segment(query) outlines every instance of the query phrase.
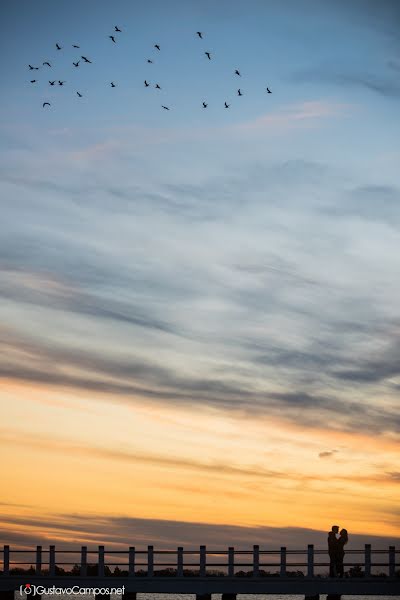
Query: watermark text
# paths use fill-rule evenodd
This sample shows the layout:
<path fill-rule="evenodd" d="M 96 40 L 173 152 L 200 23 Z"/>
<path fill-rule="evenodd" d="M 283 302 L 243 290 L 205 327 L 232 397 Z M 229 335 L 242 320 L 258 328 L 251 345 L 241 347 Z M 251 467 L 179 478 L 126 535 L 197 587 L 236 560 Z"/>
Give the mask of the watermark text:
<path fill-rule="evenodd" d="M 125 586 L 119 587 L 82 587 L 78 585 L 67 587 L 58 587 L 54 585 L 48 587 L 40 585 L 30 584 L 29 583 L 20 586 L 20 594 L 33 595 L 31 596 L 40 595 L 53 595 L 57 596 L 66 595 L 108 595 L 115 594 L 120 595 L 125 593 Z"/>

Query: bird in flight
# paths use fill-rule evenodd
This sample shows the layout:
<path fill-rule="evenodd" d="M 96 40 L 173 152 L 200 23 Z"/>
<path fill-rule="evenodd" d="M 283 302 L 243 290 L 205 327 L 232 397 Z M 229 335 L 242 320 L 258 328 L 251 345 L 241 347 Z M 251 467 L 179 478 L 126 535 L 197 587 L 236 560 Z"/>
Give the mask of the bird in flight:
<path fill-rule="evenodd" d="M 27 65 L 29 66 L 29 70 L 39 70 L 39 68 L 37 67 L 31 66 L 33 65 Z"/>
<path fill-rule="evenodd" d="M 145 87 L 149 87 L 150 84 L 145 80 L 144 83 Z"/>
<path fill-rule="evenodd" d="M 61 45 L 60 47 L 58 43 L 56 43 L 56 46 L 57 50 L 61 50 L 62 49 Z"/>
<path fill-rule="evenodd" d="M 87 63 L 93 64 L 92 63 L 90 60 L 83 56 L 81 56 L 81 60 L 82 59 Z"/>
<path fill-rule="evenodd" d="M 198 32 L 200 31 L 196 32 L 200 39 L 203 39 L 202 34 L 202 32 Z"/>
<path fill-rule="evenodd" d="M 160 46 L 157 44 L 155 44 L 154 46 L 159 52 L 160 50 Z"/>
<path fill-rule="evenodd" d="M 123 31 L 116 26 L 115 27 L 115 32 L 120 32 Z"/>
<path fill-rule="evenodd" d="M 268 86 L 266 90 L 267 92 L 268 93 L 270 94 L 273 93 L 269 90 Z"/>
<path fill-rule="evenodd" d="M 238 96 L 242 96 L 244 94 L 242 94 L 240 89 L 238 89 Z"/>
<path fill-rule="evenodd" d="M 59 80 L 58 82 L 61 87 L 65 82 L 66 81 L 61 81 Z"/>
<path fill-rule="evenodd" d="M 47 62 L 43 62 L 43 66 L 46 65 L 50 67 L 51 67 L 51 64 L 50 63 L 46 61 Z"/>
<path fill-rule="evenodd" d="M 113 87 L 113 88 L 117 86 L 112 82 L 111 83 L 111 87 Z"/>
<path fill-rule="evenodd" d="M 80 48 L 80 46 L 79 45 L 75 45 L 75 44 L 71 46 L 74 48 Z"/>
<path fill-rule="evenodd" d="M 167 107 L 162 105 L 162 108 L 166 110 L 171 110 Z"/>
<path fill-rule="evenodd" d="M 49 84 L 52 86 L 54 86 L 55 82 L 55 80 L 53 81 L 49 81 Z"/>
<path fill-rule="evenodd" d="M 236 69 L 235 72 L 236 75 L 241 76 L 240 72 L 238 72 L 240 71 Z"/>
<path fill-rule="evenodd" d="M 204 102 L 201 104 L 203 104 L 203 108 L 207 108 L 208 104 Z"/>
<path fill-rule="evenodd" d="M 82 96 L 83 95 L 78 92 L 76 92 L 79 98 L 80 97 L 81 99 Z"/>
<path fill-rule="evenodd" d="M 115 37 L 113 35 L 109 35 L 109 37 L 115 44 L 116 42 Z"/>
<path fill-rule="evenodd" d="M 205 55 L 209 58 L 207 59 L 211 60 L 211 54 L 209 52 L 205 52 Z"/>
<path fill-rule="evenodd" d="M 156 89 L 160 89 L 161 91 L 161 86 L 160 88 L 159 84 L 156 84 L 155 87 Z"/>
<path fill-rule="evenodd" d="M 38 81 L 36 80 L 30 80 L 30 83 L 35 83 Z"/>
<path fill-rule="evenodd" d="M 153 61 L 151 59 L 147 59 L 147 63 L 149 63 L 153 64 Z"/>
<path fill-rule="evenodd" d="M 42 106 L 43 108 L 47 105 L 50 106 L 52 105 L 48 102 L 44 102 Z"/>
<path fill-rule="evenodd" d="M 77 63 L 73 62 L 73 64 L 75 67 L 79 67 L 79 65 L 80 61 L 75 62 Z"/>
<path fill-rule="evenodd" d="M 224 105 L 225 108 L 229 108 L 231 106 L 229 105 L 225 102 Z"/>

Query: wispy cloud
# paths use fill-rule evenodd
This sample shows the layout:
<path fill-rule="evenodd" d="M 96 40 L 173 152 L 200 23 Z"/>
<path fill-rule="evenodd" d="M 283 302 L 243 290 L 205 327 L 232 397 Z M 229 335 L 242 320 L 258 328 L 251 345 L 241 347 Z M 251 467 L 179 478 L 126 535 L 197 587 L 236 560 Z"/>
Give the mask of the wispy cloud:
<path fill-rule="evenodd" d="M 291 75 L 291 79 L 296 82 L 320 84 L 330 84 L 342 87 L 357 87 L 362 88 L 389 98 L 398 98 L 400 95 L 400 83 L 392 77 L 373 73 L 352 71 L 351 69 L 344 66 L 342 70 L 336 67 L 328 65 L 320 65 L 297 71 Z"/>
<path fill-rule="evenodd" d="M 328 451 L 324 451 L 320 452 L 318 456 L 321 458 L 329 458 L 333 456 L 333 455 L 339 451 L 336 450 L 332 450 Z"/>
<path fill-rule="evenodd" d="M 352 107 L 348 104 L 318 100 L 312 100 L 296 104 L 283 107 L 269 113 L 260 116 L 253 120 L 232 126 L 233 129 L 238 130 L 242 133 L 251 132 L 261 133 L 266 130 L 286 130 L 299 127 L 313 127 L 319 121 L 331 117 L 347 116 Z"/>
<path fill-rule="evenodd" d="M 67 387 L 107 394 L 115 400 L 125 402 L 138 397 L 149 401 L 188 406 L 195 406 L 198 402 L 225 411 L 230 411 L 253 415 L 272 415 L 292 421 L 300 422 L 309 427 L 324 427 L 328 429 L 342 429 L 353 431 L 398 432 L 399 420 L 394 408 L 380 408 L 364 402 L 354 401 L 350 402 L 339 395 L 310 393 L 303 390 L 279 391 L 272 389 L 261 389 L 245 380 L 240 381 L 226 375 L 201 378 L 190 378 L 156 363 L 135 359 L 118 359 L 99 353 L 90 353 L 44 344 L 39 345 L 8 335 L 5 339 L 3 330 L 2 352 L 3 358 L 0 375 L 4 379 L 35 382 L 53 386 Z M 338 373 L 341 378 L 356 377 Z M 51 362 L 53 366 L 50 371 L 47 365 Z"/>

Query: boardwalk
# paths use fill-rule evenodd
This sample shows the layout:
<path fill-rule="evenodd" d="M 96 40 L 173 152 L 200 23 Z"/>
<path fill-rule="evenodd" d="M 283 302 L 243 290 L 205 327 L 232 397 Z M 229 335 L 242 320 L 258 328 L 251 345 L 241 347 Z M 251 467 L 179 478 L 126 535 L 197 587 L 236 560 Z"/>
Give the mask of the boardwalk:
<path fill-rule="evenodd" d="M 346 554 L 346 571 L 350 571 L 353 576 L 342 579 L 330 579 L 325 576 L 329 566 L 326 550 L 319 550 L 310 545 L 304 550 L 288 550 L 283 547 L 278 550 L 265 550 L 256 545 L 252 550 L 238 550 L 232 547 L 225 550 L 214 550 L 201 546 L 196 550 L 178 549 L 157 551 L 150 545 L 144 551 L 131 547 L 124 550 L 106 550 L 104 545 L 92 550 L 85 546 L 75 550 L 56 549 L 54 545 L 47 549 L 37 546 L 35 550 L 14 550 L 5 545 L 2 551 L 2 572 L 0 576 L 0 592 L 3 599 L 10 598 L 13 592 L 27 583 L 45 588 L 71 588 L 75 586 L 82 588 L 124 588 L 125 596 L 130 600 L 138 593 L 194 594 L 207 597 L 214 593 L 226 594 L 225 600 L 232 600 L 236 594 L 303 594 L 307 597 L 317 598 L 318 594 L 375 595 L 400 596 L 400 577 L 396 576 L 396 571 L 399 567 L 399 553 L 393 546 L 386 550 L 373 550 L 369 544 L 362 550 L 349 550 Z M 17 569 L 26 570 L 18 573 Z"/>

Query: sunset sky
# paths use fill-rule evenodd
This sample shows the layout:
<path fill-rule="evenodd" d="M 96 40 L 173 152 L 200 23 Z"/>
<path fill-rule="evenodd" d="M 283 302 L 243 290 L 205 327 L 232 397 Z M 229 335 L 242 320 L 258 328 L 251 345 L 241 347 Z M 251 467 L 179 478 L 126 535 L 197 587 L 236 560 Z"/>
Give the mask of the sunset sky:
<path fill-rule="evenodd" d="M 400 411 L 400 149 L 400 3 L 394 0 L 176 1 L 41 0 L 37 2 L 5 0 L 1 4 L 0 187 L 1 209 L 0 266 L 0 447 L 1 455 L 0 538 L 7 544 L 26 546 L 42 542 L 170 545 L 212 543 L 326 544 L 325 532 L 336 522 L 347 528 L 355 541 L 400 542 Z M 117 24 L 122 30 L 114 45 L 108 37 Z M 83 54 L 94 63 L 71 66 Z M 65 86 L 49 86 L 48 80 L 66 80 Z"/>

